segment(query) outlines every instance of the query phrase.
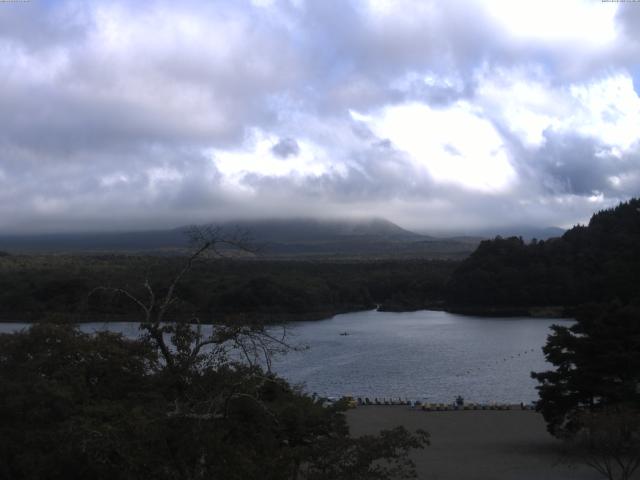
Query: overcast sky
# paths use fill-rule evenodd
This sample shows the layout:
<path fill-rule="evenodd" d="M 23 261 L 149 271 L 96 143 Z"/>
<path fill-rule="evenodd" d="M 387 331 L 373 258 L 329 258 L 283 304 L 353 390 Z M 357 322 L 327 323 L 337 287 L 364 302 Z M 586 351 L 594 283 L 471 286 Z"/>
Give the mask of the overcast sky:
<path fill-rule="evenodd" d="M 422 0 L 86 1 L 32 1 L 28 3 L 0 3 L 0 233 L 169 227 L 188 223 L 242 217 L 379 216 L 425 232 L 511 225 L 566 226 L 587 220 L 592 212 L 640 194 L 640 4 L 569 0 Z"/>

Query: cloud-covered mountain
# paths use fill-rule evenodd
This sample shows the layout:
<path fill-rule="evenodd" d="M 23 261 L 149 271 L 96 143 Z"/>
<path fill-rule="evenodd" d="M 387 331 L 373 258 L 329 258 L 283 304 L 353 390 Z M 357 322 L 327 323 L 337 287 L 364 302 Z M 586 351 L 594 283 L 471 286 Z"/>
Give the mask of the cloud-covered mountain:
<path fill-rule="evenodd" d="M 232 235 L 239 231 L 247 234 L 251 244 L 259 249 L 261 255 L 348 255 L 352 256 L 369 255 L 401 255 L 439 257 L 458 257 L 470 253 L 477 242 L 467 240 L 445 239 L 436 239 L 406 230 L 391 222 L 378 218 L 359 220 L 324 220 L 301 218 L 247 221 L 243 220 L 217 224 L 222 235 Z M 0 249 L 10 252 L 133 252 L 166 253 L 183 251 L 190 246 L 188 234 L 191 227 L 181 227 L 176 229 L 129 232 L 73 233 L 38 235 L 20 235 L 0 236 Z"/>
<path fill-rule="evenodd" d="M 355 220 L 336 220 L 301 218 L 295 219 L 280 219 L 226 222 L 223 226 L 228 230 L 237 227 L 248 232 L 253 237 L 262 242 L 277 242 L 281 243 L 302 242 L 320 242 L 355 239 L 377 238 L 381 240 L 398 241 L 412 241 L 424 239 L 424 236 L 404 229 L 387 220 L 379 218 Z"/>

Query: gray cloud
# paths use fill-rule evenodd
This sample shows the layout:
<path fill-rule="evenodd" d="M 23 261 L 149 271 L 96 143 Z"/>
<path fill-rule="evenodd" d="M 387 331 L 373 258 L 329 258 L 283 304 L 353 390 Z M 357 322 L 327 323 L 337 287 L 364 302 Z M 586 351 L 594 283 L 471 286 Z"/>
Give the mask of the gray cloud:
<path fill-rule="evenodd" d="M 296 156 L 300 153 L 300 148 L 298 144 L 295 139 L 291 138 L 281 138 L 279 142 L 272 147 L 271 150 L 276 156 L 282 158 L 286 158 L 290 156 Z"/>
<path fill-rule="evenodd" d="M 365 121 L 352 119 L 350 112 L 372 115 L 387 106 L 417 101 L 440 111 L 462 102 L 475 106 L 482 76 L 518 68 L 542 71 L 550 88 L 568 92 L 572 86 L 623 71 L 638 72 L 640 9 L 621 4 L 616 19 L 624 43 L 601 48 L 516 38 L 499 25 L 481 1 L 413 2 L 379 14 L 368 10 L 364 1 L 274 1 L 270 7 L 258 7 L 247 1 L 149 2 L 33 2 L 0 8 L 0 71 L 3 75 L 0 103 L 0 231 L 144 228 L 239 216 L 276 215 L 380 215 L 420 229 L 530 221 L 538 225 L 565 224 L 585 219 L 591 211 L 637 193 L 640 186 L 640 155 L 637 145 L 621 154 L 597 136 L 562 130 L 546 130 L 543 145 L 533 148 L 512 135 L 508 121 L 488 106 L 479 114 L 499 131 L 518 179 L 515 187 L 491 193 L 435 181 L 427 168 L 385 138 L 378 138 Z M 212 151 L 246 149 L 254 129 L 270 139 L 273 159 L 255 158 L 256 166 L 284 160 L 321 164 L 319 171 L 278 174 L 259 168 L 230 177 L 217 167 Z M 444 151 L 461 154 L 455 146 L 445 142 Z"/>
<path fill-rule="evenodd" d="M 616 13 L 616 18 L 617 22 L 627 37 L 633 39 L 637 42 L 640 41 L 640 11 L 637 7 L 631 3 L 629 4 L 624 4 L 620 6 Z"/>
<path fill-rule="evenodd" d="M 15 6 L 13 5 L 0 9 L 0 38 L 17 44 L 24 48 L 35 51 L 47 50 L 56 45 L 71 44 L 84 41 L 86 37 L 87 27 L 91 22 L 92 18 L 90 7 L 82 2 L 73 3 L 65 2 L 25 2 L 21 5 Z"/>

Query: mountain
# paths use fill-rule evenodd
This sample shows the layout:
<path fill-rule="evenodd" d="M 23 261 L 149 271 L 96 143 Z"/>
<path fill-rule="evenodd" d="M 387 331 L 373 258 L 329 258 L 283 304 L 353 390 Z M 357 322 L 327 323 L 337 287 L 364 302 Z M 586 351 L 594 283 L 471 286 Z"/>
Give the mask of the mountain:
<path fill-rule="evenodd" d="M 294 242 L 322 242 L 344 240 L 352 240 L 356 238 L 363 238 L 396 241 L 408 241 L 425 238 L 423 236 L 404 229 L 385 219 L 377 218 L 358 220 L 326 220 L 306 218 L 298 218 L 296 219 L 279 219 L 229 222 L 223 224 L 224 229 L 232 229 L 237 227 L 250 233 L 252 237 L 261 242 L 289 243 Z"/>
<path fill-rule="evenodd" d="M 554 306 L 573 306 L 588 302 L 604 302 L 616 299 L 624 303 L 640 297 L 640 199 L 633 199 L 614 208 L 595 213 L 587 226 L 577 226 L 567 231 L 560 237 L 526 244 L 521 238 L 498 238 L 481 242 L 477 249 L 456 269 L 448 284 L 448 298 L 450 305 L 500 307 Z"/>
<path fill-rule="evenodd" d="M 385 219 L 377 218 L 354 220 L 326 220 L 299 218 L 226 222 L 219 224 L 223 232 L 232 232 L 238 229 L 248 232 L 254 244 L 258 245 L 263 255 L 288 256 L 312 255 L 389 256 L 412 256 L 436 258 L 460 258 L 469 254 L 477 246 L 477 241 L 450 239 L 437 239 L 409 231 Z M 9 252 L 86 252 L 107 251 L 160 253 L 181 251 L 188 247 L 187 226 L 173 229 L 131 232 L 75 233 L 36 235 L 10 235 L 0 236 L 0 249 Z"/>

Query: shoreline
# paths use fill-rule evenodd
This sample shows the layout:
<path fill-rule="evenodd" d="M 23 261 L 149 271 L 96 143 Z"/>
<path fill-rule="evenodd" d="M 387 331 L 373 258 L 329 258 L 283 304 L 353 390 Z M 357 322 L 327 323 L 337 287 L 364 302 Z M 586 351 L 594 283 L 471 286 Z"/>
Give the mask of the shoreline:
<path fill-rule="evenodd" d="M 61 324 L 68 323 L 75 324 L 98 323 L 138 323 L 142 321 L 139 315 L 133 313 L 115 314 L 98 313 L 94 314 L 85 314 L 56 312 L 45 314 L 26 312 L 28 313 L 0 314 L 0 323 L 57 323 Z M 346 307 L 342 309 L 299 313 L 260 313 L 250 312 L 220 313 L 219 317 L 236 322 L 240 319 L 246 320 L 250 323 L 262 323 L 266 325 L 275 325 L 301 321 L 319 321 L 329 319 L 337 315 L 375 310 L 375 308 L 359 309 L 351 309 Z M 193 315 L 178 315 L 174 316 L 172 321 L 182 321 L 195 318 Z M 191 324 L 214 325 L 222 322 L 210 321 L 191 322 Z"/>
<path fill-rule="evenodd" d="M 449 313 L 468 316 L 489 317 L 516 317 L 539 318 L 556 318 L 563 319 L 572 318 L 574 313 L 575 307 L 556 306 L 526 306 L 522 307 L 504 306 L 445 306 L 442 310 Z"/>
<path fill-rule="evenodd" d="M 337 315 L 373 311 L 384 313 L 409 313 L 422 311 L 431 312 L 443 312 L 470 317 L 493 317 L 497 318 L 510 317 L 571 319 L 573 315 L 573 308 L 557 306 L 535 307 L 486 307 L 433 305 L 417 307 L 394 308 L 383 304 L 378 304 L 372 308 L 348 307 L 333 310 L 297 313 L 266 313 L 246 312 L 222 313 L 218 315 L 237 321 L 241 318 L 248 319 L 249 323 L 258 321 L 266 325 L 286 324 L 291 322 L 318 321 L 331 319 Z M 141 322 L 134 314 L 115 314 L 97 313 L 92 315 L 86 314 L 56 312 L 45 314 L 33 312 L 0 315 L 0 323 L 71 323 L 75 324 L 96 323 Z M 213 325 L 219 323 L 214 321 L 200 321 L 200 325 Z M 176 315 L 177 319 L 193 318 L 193 315 Z"/>

